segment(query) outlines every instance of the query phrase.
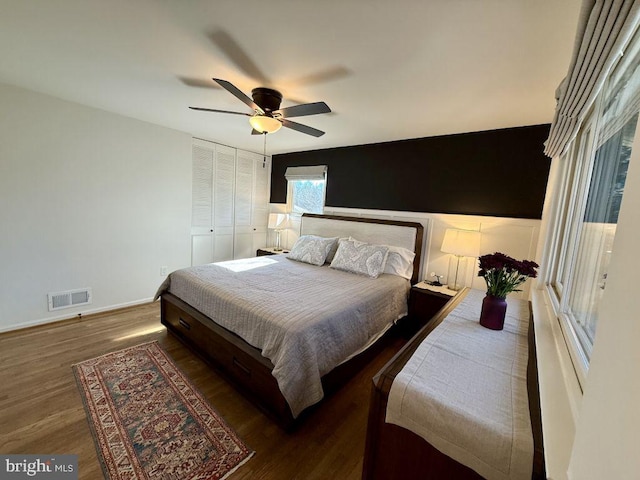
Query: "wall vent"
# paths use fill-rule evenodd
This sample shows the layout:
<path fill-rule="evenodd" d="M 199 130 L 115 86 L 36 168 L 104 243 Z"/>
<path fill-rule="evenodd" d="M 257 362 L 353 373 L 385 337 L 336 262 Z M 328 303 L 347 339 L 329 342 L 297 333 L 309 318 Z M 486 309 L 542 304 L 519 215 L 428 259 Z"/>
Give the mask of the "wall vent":
<path fill-rule="evenodd" d="M 48 293 L 48 310 L 53 311 L 73 307 L 80 305 L 90 304 L 92 299 L 91 288 L 84 288 L 82 289 L 78 289 L 61 292 Z"/>

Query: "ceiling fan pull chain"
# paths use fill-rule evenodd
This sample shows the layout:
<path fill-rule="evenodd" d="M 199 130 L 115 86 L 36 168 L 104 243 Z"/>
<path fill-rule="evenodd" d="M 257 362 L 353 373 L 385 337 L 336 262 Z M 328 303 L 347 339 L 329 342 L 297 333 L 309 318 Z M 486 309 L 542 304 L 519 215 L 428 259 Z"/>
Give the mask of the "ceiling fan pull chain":
<path fill-rule="evenodd" d="M 263 149 L 263 168 L 266 168 L 266 142 L 267 132 L 264 132 L 263 134 L 264 138 Z"/>

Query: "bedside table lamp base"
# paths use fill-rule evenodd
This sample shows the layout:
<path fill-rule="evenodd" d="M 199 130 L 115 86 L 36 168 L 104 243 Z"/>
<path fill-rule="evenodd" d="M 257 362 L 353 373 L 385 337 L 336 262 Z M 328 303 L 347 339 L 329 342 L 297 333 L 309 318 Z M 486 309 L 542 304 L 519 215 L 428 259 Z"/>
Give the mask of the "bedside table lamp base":
<path fill-rule="evenodd" d="M 275 230 L 276 236 L 276 242 L 275 246 L 274 251 L 282 251 L 281 244 L 281 230 L 277 229 L 279 230 Z"/>
<path fill-rule="evenodd" d="M 465 277 L 466 269 L 466 259 L 461 256 L 455 255 L 450 258 L 450 262 L 447 286 L 450 290 L 458 291 L 461 290 L 462 286 L 459 282 L 458 278 L 462 279 Z M 461 259 L 462 261 L 462 267 L 461 264 Z"/>
<path fill-rule="evenodd" d="M 279 252 L 282 251 L 281 242 L 281 231 L 288 227 L 288 214 L 281 214 L 273 213 L 269 214 L 268 221 L 268 228 L 274 230 L 276 234 L 276 244 L 274 250 Z"/>

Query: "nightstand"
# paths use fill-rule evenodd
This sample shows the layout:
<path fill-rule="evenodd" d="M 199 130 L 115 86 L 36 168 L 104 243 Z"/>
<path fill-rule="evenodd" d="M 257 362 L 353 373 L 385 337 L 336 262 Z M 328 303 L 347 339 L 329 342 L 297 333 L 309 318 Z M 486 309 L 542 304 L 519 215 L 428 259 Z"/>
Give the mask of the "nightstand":
<path fill-rule="evenodd" d="M 415 333 L 430 321 L 441 308 L 459 292 L 451 290 L 445 286 L 435 287 L 424 282 L 420 282 L 412 287 L 409 295 L 407 328 Z"/>
<path fill-rule="evenodd" d="M 285 249 L 278 251 L 276 251 L 274 247 L 265 247 L 257 250 L 256 255 L 257 256 L 273 255 L 278 254 L 283 254 L 289 253 L 289 250 Z"/>

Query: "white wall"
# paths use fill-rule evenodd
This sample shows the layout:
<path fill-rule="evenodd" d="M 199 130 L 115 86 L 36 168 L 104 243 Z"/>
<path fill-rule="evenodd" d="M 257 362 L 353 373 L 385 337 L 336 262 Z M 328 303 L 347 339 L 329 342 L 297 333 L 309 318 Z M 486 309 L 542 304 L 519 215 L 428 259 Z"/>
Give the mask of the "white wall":
<path fill-rule="evenodd" d="M 383 218 L 422 223 L 425 228 L 425 250 L 423 254 L 422 277 L 428 280 L 436 280 L 430 276 L 431 271 L 444 276 L 443 283 L 447 283 L 447 277 L 451 255 L 440 252 L 446 228 L 455 228 L 481 231 L 480 254 L 484 254 L 499 251 L 518 259 L 535 260 L 541 220 L 479 216 L 387 211 L 326 207 L 324 213 L 329 214 Z M 463 284 L 472 288 L 487 289 L 483 278 L 477 276 L 477 261 L 468 258 Z M 299 226 L 294 225 L 282 233 L 282 243 L 285 248 L 290 248 L 298 238 Z M 531 282 L 527 281 L 522 287 L 523 292 L 512 294 L 516 298 L 528 298 Z M 270 204 L 271 212 L 286 212 L 286 204 Z M 270 246 L 275 245 L 275 235 L 270 231 L 269 238 Z"/>
<path fill-rule="evenodd" d="M 187 134 L 0 83 L 0 226 L 0 268 L 2 272 L 0 292 L 0 331 L 106 309 L 151 299 L 161 281 L 160 266 L 167 266 L 170 270 L 189 265 L 190 257 L 189 233 L 191 209 L 191 136 Z M 90 305 L 52 312 L 47 310 L 47 292 L 92 287 L 93 301 Z"/>

